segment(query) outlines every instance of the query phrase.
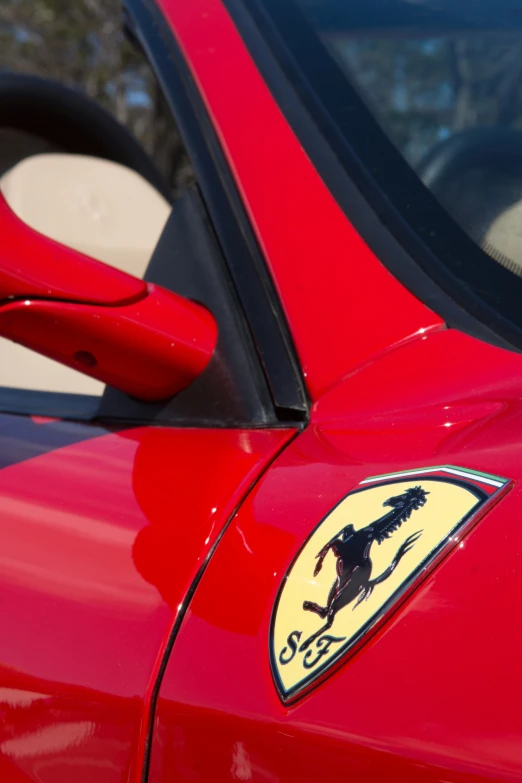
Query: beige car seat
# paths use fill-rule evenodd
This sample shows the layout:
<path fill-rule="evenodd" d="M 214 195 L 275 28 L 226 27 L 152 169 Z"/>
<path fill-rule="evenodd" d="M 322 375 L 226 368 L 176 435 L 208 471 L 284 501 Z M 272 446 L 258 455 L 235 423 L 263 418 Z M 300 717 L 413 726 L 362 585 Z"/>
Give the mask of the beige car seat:
<path fill-rule="evenodd" d="M 483 248 L 517 275 L 522 277 L 522 201 L 517 202 L 505 209 L 492 221 L 484 238 Z"/>
<path fill-rule="evenodd" d="M 171 209 L 170 204 L 139 174 L 119 164 L 105 160 L 86 156 L 53 153 L 36 155 L 22 161 L 0 178 L 0 189 L 13 211 L 27 224 L 42 234 L 140 278 L 143 276 Z M 0 337 L 0 386 L 54 392 L 97 395 L 103 392 L 103 384 Z"/>

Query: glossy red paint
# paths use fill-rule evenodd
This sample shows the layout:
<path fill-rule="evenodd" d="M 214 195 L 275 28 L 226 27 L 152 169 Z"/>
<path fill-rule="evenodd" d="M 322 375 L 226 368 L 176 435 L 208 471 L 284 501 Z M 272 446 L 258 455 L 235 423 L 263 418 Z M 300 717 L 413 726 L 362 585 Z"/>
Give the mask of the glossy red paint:
<path fill-rule="evenodd" d="M 522 493 L 522 358 L 450 330 L 425 337 L 387 354 L 337 387 L 315 407 L 311 426 L 290 444 L 247 498 L 225 534 L 204 575 L 182 625 L 161 688 L 149 783 L 176 781 L 297 781 L 301 783 L 362 777 L 367 781 L 398 780 L 419 783 L 471 783 L 521 780 L 522 679 L 518 674 L 522 629 L 519 621 L 522 530 L 519 522 Z M 308 534 L 337 502 L 369 475 L 440 464 L 454 464 L 515 479 L 513 488 L 476 525 L 374 635 L 331 676 L 292 706 L 282 705 L 272 680 L 268 652 L 269 624 L 275 597 L 286 571 Z"/>
<path fill-rule="evenodd" d="M 150 401 L 167 399 L 185 388 L 201 374 L 211 359 L 217 340 L 217 326 L 211 314 L 203 307 L 157 286 L 148 284 L 146 296 L 137 302 L 113 307 L 55 301 L 26 299 L 0 306 L 0 334 L 63 364 L 104 382 L 137 398 Z"/>
<path fill-rule="evenodd" d="M 207 430 L 142 428 L 110 433 L 100 428 L 63 422 L 36 424 L 22 417 L 0 416 L 0 505 L 2 510 L 0 528 L 0 778 L 3 783 L 74 781 L 81 783 L 95 779 L 108 783 L 139 780 L 151 690 L 162 651 L 187 590 L 232 512 L 261 470 L 292 434 L 288 431 Z"/>
<path fill-rule="evenodd" d="M 379 352 L 428 327 L 441 325 L 441 319 L 422 304 L 392 277 L 355 231 L 326 187 L 290 128 L 256 68 L 244 44 L 220 0 L 192 0 L 184 3 L 177 0 L 159 0 L 158 5 L 163 9 L 183 50 L 213 120 L 282 301 L 301 362 L 311 397 L 315 399 L 344 376 Z"/>
<path fill-rule="evenodd" d="M 0 230 L 2 241 L 0 252 L 0 300 L 15 297 L 55 298 L 84 303 L 88 302 L 103 305 L 117 305 L 136 300 L 146 295 L 146 285 L 143 281 L 52 240 L 31 228 L 15 215 L 0 192 Z"/>

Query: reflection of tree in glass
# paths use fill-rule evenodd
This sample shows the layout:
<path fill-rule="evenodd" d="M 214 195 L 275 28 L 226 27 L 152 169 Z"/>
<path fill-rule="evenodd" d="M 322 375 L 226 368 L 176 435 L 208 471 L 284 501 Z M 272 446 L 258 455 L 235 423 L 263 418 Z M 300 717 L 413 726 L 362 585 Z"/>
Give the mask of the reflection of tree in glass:
<path fill-rule="evenodd" d="M 522 45 L 517 36 L 507 33 L 492 34 L 481 32 L 474 35 L 457 35 L 435 38 L 380 37 L 352 40 L 337 39 L 334 45 L 337 56 L 350 73 L 371 108 L 395 143 L 412 164 L 416 163 L 438 142 L 458 131 L 479 125 L 499 125 L 522 129 Z"/>
<path fill-rule="evenodd" d="M 0 4 L 0 71 L 4 69 L 36 74 L 55 79 L 82 90 L 110 111 L 135 134 L 155 160 L 158 168 L 169 176 L 175 187 L 181 188 L 190 176 L 190 170 L 178 136 L 152 71 L 143 57 L 125 38 L 122 31 L 122 14 L 119 0 L 3 0 Z"/>

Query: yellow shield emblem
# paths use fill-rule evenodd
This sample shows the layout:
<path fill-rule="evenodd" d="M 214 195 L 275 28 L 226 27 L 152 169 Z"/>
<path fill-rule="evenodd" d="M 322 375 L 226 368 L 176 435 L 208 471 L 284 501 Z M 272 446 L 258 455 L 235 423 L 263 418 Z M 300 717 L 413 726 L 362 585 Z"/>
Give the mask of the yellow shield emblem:
<path fill-rule="evenodd" d="M 451 466 L 441 466 L 369 478 L 339 502 L 315 528 L 301 549 L 283 580 L 273 612 L 270 635 L 270 650 L 272 671 L 279 694 L 284 701 L 295 698 L 322 676 L 366 635 L 400 599 L 433 561 L 449 546 L 459 544 L 464 529 L 484 506 L 510 483 L 507 479 Z"/>

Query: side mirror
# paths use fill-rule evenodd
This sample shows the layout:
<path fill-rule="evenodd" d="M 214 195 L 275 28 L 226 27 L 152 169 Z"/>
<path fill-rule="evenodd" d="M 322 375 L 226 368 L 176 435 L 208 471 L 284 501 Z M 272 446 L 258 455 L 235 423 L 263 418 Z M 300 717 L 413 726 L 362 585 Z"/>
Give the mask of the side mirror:
<path fill-rule="evenodd" d="M 217 340 L 217 326 L 211 314 L 203 307 L 169 291 L 146 282 L 49 238 L 30 227 L 17 216 L 0 192 L 0 335 L 140 399 L 154 401 L 168 398 L 185 388 L 202 373 L 212 356 Z M 120 182 L 119 193 L 124 203 L 126 193 Z M 44 200 L 49 194 L 44 191 L 40 195 Z M 131 179 L 139 176 L 129 171 Z"/>

